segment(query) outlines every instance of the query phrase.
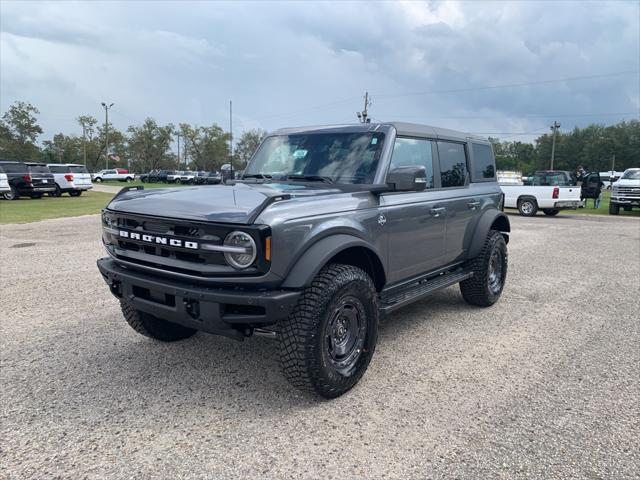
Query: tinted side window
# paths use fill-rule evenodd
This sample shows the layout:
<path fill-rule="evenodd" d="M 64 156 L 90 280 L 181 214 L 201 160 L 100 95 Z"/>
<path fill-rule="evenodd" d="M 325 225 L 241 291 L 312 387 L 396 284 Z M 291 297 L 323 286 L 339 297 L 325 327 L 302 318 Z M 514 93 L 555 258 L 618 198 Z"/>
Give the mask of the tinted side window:
<path fill-rule="evenodd" d="M 490 179 L 495 178 L 495 170 L 493 153 L 490 146 L 481 144 L 472 143 L 473 159 L 473 167 L 472 176 L 473 180 Z"/>
<path fill-rule="evenodd" d="M 441 183 L 443 188 L 452 187 L 464 186 L 467 172 L 465 150 L 463 144 L 441 141 L 437 142 L 440 164 L 440 169 Z"/>
<path fill-rule="evenodd" d="M 431 141 L 421 139 L 405 138 L 397 137 L 395 142 L 390 166 L 390 170 L 400 167 L 411 166 L 425 166 L 427 183 L 426 188 L 434 188 L 432 145 Z"/>
<path fill-rule="evenodd" d="M 27 172 L 27 168 L 25 164 L 21 163 L 3 163 L 2 167 L 6 173 L 25 173 Z"/>
<path fill-rule="evenodd" d="M 71 173 L 88 173 L 88 171 L 85 166 L 70 166 L 69 169 Z"/>

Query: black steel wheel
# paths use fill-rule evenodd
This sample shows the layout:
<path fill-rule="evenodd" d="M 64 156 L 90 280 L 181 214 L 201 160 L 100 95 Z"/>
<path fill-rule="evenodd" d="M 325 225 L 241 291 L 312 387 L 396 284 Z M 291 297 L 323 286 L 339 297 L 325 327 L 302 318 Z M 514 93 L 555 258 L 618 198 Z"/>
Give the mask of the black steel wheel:
<path fill-rule="evenodd" d="M 361 269 L 352 265 L 330 264 L 320 271 L 309 287 L 305 289 L 289 317 L 279 325 L 279 350 L 280 362 L 284 375 L 291 384 L 303 390 L 315 393 L 326 398 L 335 398 L 350 390 L 364 374 L 373 355 L 377 340 L 378 318 L 377 292 L 370 277 Z"/>
<path fill-rule="evenodd" d="M 473 272 L 472 277 L 460 283 L 460 289 L 463 297 L 469 304 L 485 307 L 493 305 L 500 297 L 505 285 L 508 263 L 508 257 L 506 241 L 500 231 L 490 230 L 481 253 L 467 264 L 467 268 Z"/>

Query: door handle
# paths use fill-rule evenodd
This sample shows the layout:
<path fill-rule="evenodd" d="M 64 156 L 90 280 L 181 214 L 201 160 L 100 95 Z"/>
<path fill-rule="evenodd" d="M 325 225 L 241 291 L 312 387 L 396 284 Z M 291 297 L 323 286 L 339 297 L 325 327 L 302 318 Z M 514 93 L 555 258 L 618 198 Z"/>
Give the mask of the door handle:
<path fill-rule="evenodd" d="M 446 212 L 446 208 L 442 207 L 438 207 L 440 208 L 433 208 L 429 210 L 430 214 L 434 217 L 438 217 Z"/>
<path fill-rule="evenodd" d="M 478 201 L 468 202 L 468 208 L 472 210 L 474 210 L 480 206 L 480 202 Z"/>

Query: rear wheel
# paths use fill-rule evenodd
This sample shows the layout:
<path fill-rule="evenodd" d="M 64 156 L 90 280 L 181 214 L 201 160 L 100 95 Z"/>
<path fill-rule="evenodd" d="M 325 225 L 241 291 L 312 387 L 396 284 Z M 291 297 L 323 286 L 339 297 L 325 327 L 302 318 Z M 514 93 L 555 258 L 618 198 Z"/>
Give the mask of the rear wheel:
<path fill-rule="evenodd" d="M 127 182 L 125 183 L 130 183 L 134 180 L 130 177 L 126 177 L 125 181 Z"/>
<path fill-rule="evenodd" d="M 618 204 L 614 203 L 610 203 L 609 206 L 609 214 L 612 215 L 617 215 L 619 214 L 619 210 L 620 208 Z"/>
<path fill-rule="evenodd" d="M 48 193 L 49 196 L 54 197 L 61 197 L 62 193 L 62 192 L 59 186 L 56 183 L 56 190 L 53 192 Z"/>
<path fill-rule="evenodd" d="M 73 197 L 77 197 L 81 196 L 82 192 L 81 190 L 76 190 L 78 191 L 73 191 L 69 192 L 69 195 Z"/>
<path fill-rule="evenodd" d="M 31 197 L 33 199 L 41 199 L 43 195 L 42 193 L 38 194 L 32 194 Z"/>
<path fill-rule="evenodd" d="M 472 277 L 460 283 L 460 289 L 463 297 L 468 304 L 484 307 L 492 306 L 500 298 L 505 283 L 508 264 L 508 253 L 505 239 L 499 231 L 491 230 L 486 239 L 481 253 L 475 258 L 469 262 L 467 268 L 474 272 Z"/>
<path fill-rule="evenodd" d="M 554 216 L 558 214 L 559 212 L 559 210 L 555 209 L 543 209 L 543 213 L 548 216 Z"/>
<path fill-rule="evenodd" d="M 166 342 L 171 342 L 185 339 L 194 335 L 197 330 L 186 327 L 159 319 L 149 314 L 136 310 L 132 303 L 125 300 L 121 300 L 121 309 L 125 319 L 130 326 L 137 332 L 147 337 Z"/>
<path fill-rule="evenodd" d="M 538 210 L 538 206 L 536 200 L 531 198 L 525 198 L 518 201 L 518 209 L 521 215 L 526 216 L 535 216 Z"/>
<path fill-rule="evenodd" d="M 98 183 L 102 183 L 103 180 L 99 177 L 98 177 L 93 180 L 94 181 Z"/>
<path fill-rule="evenodd" d="M 20 196 L 17 190 L 12 186 L 11 186 L 9 191 L 4 193 L 3 196 L 6 200 L 17 200 L 21 197 Z"/>
<path fill-rule="evenodd" d="M 284 375 L 291 384 L 303 390 L 316 393 L 326 398 L 335 398 L 350 390 L 364 374 L 373 355 L 377 341 L 378 319 L 377 293 L 370 277 L 361 269 L 350 265 L 330 264 L 321 270 L 310 286 L 306 288 L 288 319 L 281 323 L 279 335 L 279 350 L 280 362 Z"/>

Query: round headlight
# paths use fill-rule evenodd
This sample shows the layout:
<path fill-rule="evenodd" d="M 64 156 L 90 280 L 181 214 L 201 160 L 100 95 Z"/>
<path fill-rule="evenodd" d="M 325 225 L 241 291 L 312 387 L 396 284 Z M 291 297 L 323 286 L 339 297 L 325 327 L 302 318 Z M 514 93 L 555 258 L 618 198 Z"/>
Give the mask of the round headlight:
<path fill-rule="evenodd" d="M 239 269 L 245 269 L 252 265 L 256 258 L 257 252 L 256 245 L 252 237 L 245 232 L 237 231 L 233 231 L 227 235 L 224 241 L 224 246 L 233 247 L 224 253 L 225 260 L 233 267 Z"/>

